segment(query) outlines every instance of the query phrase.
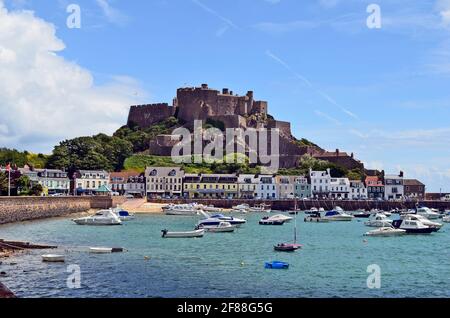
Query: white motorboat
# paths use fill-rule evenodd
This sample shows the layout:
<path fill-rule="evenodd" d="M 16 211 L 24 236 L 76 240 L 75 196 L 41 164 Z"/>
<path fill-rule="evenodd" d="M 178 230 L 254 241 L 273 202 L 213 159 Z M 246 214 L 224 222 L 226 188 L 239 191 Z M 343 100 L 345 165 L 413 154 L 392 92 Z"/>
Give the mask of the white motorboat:
<path fill-rule="evenodd" d="M 417 214 L 408 214 L 401 216 L 402 221 L 403 220 L 414 220 L 419 221 L 423 224 L 430 227 L 435 229 L 436 232 L 440 230 L 442 228 L 443 224 L 436 222 L 431 221 L 425 217 L 421 215 Z"/>
<path fill-rule="evenodd" d="M 232 209 L 235 210 L 244 210 L 248 211 L 250 210 L 250 206 L 247 204 L 240 204 L 236 206 L 233 206 Z"/>
<path fill-rule="evenodd" d="M 204 229 L 209 232 L 218 233 L 223 233 L 234 232 L 236 227 L 232 225 L 228 222 L 220 222 L 219 225 L 203 225 L 203 224 L 198 226 L 198 229 Z"/>
<path fill-rule="evenodd" d="M 373 227 L 388 227 L 392 226 L 392 224 L 393 220 L 386 218 L 388 217 L 384 214 L 378 213 L 373 218 L 369 220 L 364 223 L 366 226 Z"/>
<path fill-rule="evenodd" d="M 435 229 L 425 225 L 422 222 L 414 220 L 400 220 L 402 219 L 393 221 L 393 224 L 394 228 L 406 230 L 407 235 L 408 234 L 429 234 L 435 231 Z"/>
<path fill-rule="evenodd" d="M 250 207 L 249 210 L 251 212 L 265 212 L 270 213 L 271 211 L 271 209 L 266 208 L 270 206 L 263 204 L 259 204 L 261 205 L 255 205 L 254 207 Z"/>
<path fill-rule="evenodd" d="M 380 213 L 384 214 L 386 217 L 391 217 L 392 215 L 392 213 L 387 211 L 385 211 Z"/>
<path fill-rule="evenodd" d="M 417 209 L 416 214 L 421 215 L 430 220 L 434 219 L 438 219 L 440 218 L 440 214 L 432 211 L 432 210 L 426 207 L 421 207 Z"/>
<path fill-rule="evenodd" d="M 272 220 L 279 220 L 283 221 L 287 223 L 293 220 L 293 218 L 282 214 L 276 214 L 278 215 L 274 215 L 269 218 Z"/>
<path fill-rule="evenodd" d="M 331 210 L 333 211 L 328 211 L 323 218 L 326 219 L 330 221 L 352 221 L 354 217 L 353 216 L 341 211 L 335 210 Z"/>
<path fill-rule="evenodd" d="M 274 219 L 271 218 L 271 217 L 265 216 L 267 217 L 263 217 L 259 222 L 260 225 L 282 225 L 286 222 L 284 220 Z"/>
<path fill-rule="evenodd" d="M 92 216 L 75 219 L 72 221 L 79 225 L 105 226 L 117 225 L 121 225 L 123 223 L 122 222 L 119 218 L 113 211 L 109 209 L 110 210 L 102 210 L 98 211 L 95 215 Z"/>
<path fill-rule="evenodd" d="M 42 255 L 42 261 L 45 262 L 65 262 L 65 257 L 64 255 L 50 254 L 45 254 L 47 255 Z"/>
<path fill-rule="evenodd" d="M 217 226 L 222 222 L 227 222 L 236 227 L 239 227 L 247 222 L 246 220 L 229 216 L 225 216 L 222 214 L 211 215 L 203 211 L 200 211 L 201 214 L 204 215 L 205 219 L 203 219 L 198 222 L 198 226 L 202 225 L 205 226 Z"/>
<path fill-rule="evenodd" d="M 391 226 L 389 227 L 381 227 L 379 228 L 365 233 L 364 236 L 376 236 L 381 237 L 400 236 L 406 234 L 407 231 L 402 229 L 395 229 L 395 228 Z"/>
<path fill-rule="evenodd" d="M 164 208 L 163 209 L 166 215 L 183 216 L 193 216 L 197 215 L 199 210 L 193 205 L 189 204 L 175 205 L 172 204 Z"/>
<path fill-rule="evenodd" d="M 200 238 L 204 236 L 205 231 L 204 229 L 200 229 L 198 230 L 182 232 L 170 232 L 167 230 L 162 230 L 162 237 L 165 238 Z"/>

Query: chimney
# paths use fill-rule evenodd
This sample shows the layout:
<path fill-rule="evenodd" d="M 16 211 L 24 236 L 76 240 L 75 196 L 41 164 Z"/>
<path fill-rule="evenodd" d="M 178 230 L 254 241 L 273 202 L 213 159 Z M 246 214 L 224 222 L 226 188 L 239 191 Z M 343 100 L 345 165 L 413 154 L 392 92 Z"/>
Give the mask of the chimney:
<path fill-rule="evenodd" d="M 339 157 L 339 153 L 340 153 L 339 149 L 336 149 L 336 157 Z"/>
<path fill-rule="evenodd" d="M 352 160 L 354 157 L 354 153 L 352 151 L 351 156 Z"/>
<path fill-rule="evenodd" d="M 208 89 L 208 84 L 202 84 L 201 87 L 203 89 Z"/>
<path fill-rule="evenodd" d="M 402 171 L 400 171 L 399 177 L 403 178 L 404 176 L 404 172 Z"/>
<path fill-rule="evenodd" d="M 229 93 L 229 89 L 227 88 L 223 88 L 222 92 L 224 96 L 225 95 L 228 95 Z"/>
<path fill-rule="evenodd" d="M 233 91 L 230 91 L 229 94 L 232 95 L 233 95 Z"/>

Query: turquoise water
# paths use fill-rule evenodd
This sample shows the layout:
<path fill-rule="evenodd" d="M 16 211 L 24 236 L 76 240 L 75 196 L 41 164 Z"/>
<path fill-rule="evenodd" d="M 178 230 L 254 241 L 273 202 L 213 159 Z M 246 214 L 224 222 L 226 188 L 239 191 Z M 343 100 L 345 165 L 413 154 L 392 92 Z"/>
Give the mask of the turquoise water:
<path fill-rule="evenodd" d="M 262 215 L 253 214 L 244 217 L 250 222 L 233 233 L 209 233 L 202 239 L 161 239 L 160 230 L 166 228 L 173 230 L 191 230 L 199 218 L 141 215 L 135 220 L 118 227 L 99 227 L 77 226 L 68 219 L 55 219 L 0 226 L 0 238 L 52 244 L 61 246 L 56 252 L 66 254 L 66 264 L 46 264 L 40 261 L 43 251 L 35 251 L 4 261 L 0 269 L 9 275 L 1 280 L 20 297 L 260 297 L 450 297 L 450 233 L 445 227 L 439 232 L 434 234 L 385 238 L 365 238 L 361 235 L 369 230 L 361 221 L 321 224 L 301 222 L 304 215 L 298 216 L 299 240 L 304 248 L 292 254 L 273 252 L 273 244 L 291 240 L 293 235 L 293 223 L 288 223 L 283 226 L 261 226 L 257 224 Z M 67 268 L 71 264 L 78 264 L 81 270 L 81 289 L 71 289 L 66 286 Z M 381 269 L 381 289 L 367 289 L 367 266 L 377 264 Z M 85 250 L 89 246 L 125 247 L 128 251 L 124 253 L 96 255 L 90 254 Z M 264 270 L 264 261 L 283 260 L 291 264 L 289 270 Z"/>

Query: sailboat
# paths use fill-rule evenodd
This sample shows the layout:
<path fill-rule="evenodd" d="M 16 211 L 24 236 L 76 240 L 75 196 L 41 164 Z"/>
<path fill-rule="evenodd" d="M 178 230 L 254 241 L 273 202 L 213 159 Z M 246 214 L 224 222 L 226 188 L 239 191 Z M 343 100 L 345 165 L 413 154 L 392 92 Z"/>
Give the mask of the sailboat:
<path fill-rule="evenodd" d="M 285 252 L 293 252 L 301 248 L 303 246 L 299 244 L 297 244 L 297 227 L 296 214 L 294 214 L 294 243 L 281 243 L 277 245 L 274 246 L 274 250 L 276 251 Z"/>
<path fill-rule="evenodd" d="M 297 196 L 295 196 L 295 201 L 294 210 L 293 210 L 289 212 L 290 215 L 294 215 L 295 213 L 295 215 L 301 212 L 298 208 L 297 203 Z"/>

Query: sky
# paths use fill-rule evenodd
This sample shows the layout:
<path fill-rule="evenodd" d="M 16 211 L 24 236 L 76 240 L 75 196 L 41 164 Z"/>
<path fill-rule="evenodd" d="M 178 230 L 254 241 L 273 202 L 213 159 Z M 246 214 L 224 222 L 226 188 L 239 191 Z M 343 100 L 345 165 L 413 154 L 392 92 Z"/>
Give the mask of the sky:
<path fill-rule="evenodd" d="M 450 0 L 229 0 L 225 1 L 213 0 L 0 0 L 0 145 L 30 151 L 48 153 L 62 140 L 79 136 L 113 132 L 126 123 L 129 105 L 157 102 L 171 102 L 178 87 L 208 83 L 210 87 L 218 89 L 226 87 L 241 95 L 252 89 L 257 99 L 269 101 L 269 112 L 280 120 L 291 121 L 294 136 L 308 139 L 327 149 L 352 152 L 369 168 L 383 169 L 388 173 L 398 173 L 401 169 L 408 178 L 417 178 L 426 183 L 428 192 L 450 191 Z M 81 28 L 69 28 L 67 7 L 71 4 L 80 6 Z M 381 9 L 381 28 L 368 28 L 367 19 L 373 12 L 366 9 L 374 3 Z"/>

